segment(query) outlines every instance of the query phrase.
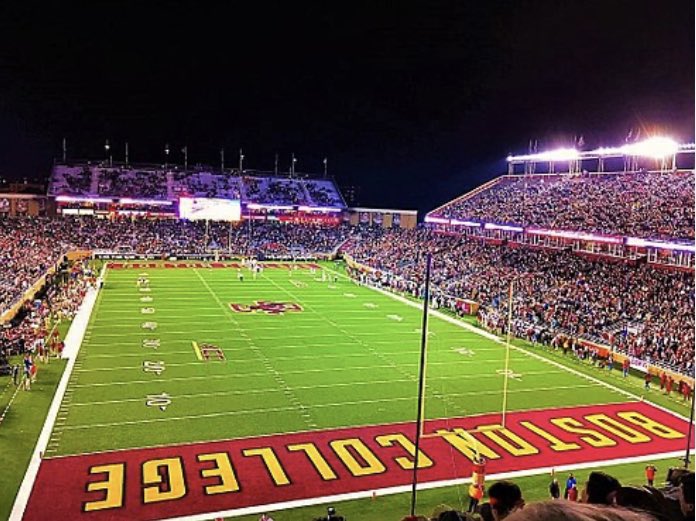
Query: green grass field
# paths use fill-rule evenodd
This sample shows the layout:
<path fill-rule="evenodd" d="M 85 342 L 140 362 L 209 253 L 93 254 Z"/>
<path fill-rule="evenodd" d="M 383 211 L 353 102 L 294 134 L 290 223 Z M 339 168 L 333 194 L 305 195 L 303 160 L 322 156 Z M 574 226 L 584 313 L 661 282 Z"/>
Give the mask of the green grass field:
<path fill-rule="evenodd" d="M 110 269 L 96 304 L 45 454 L 49 457 L 343 427 L 351 427 L 409 421 L 415 418 L 422 310 L 352 282 L 339 273 L 337 280 L 321 281 L 321 273 L 308 270 L 266 269 L 255 281 L 246 269 L 244 282 L 238 281 L 236 269 L 162 268 Z M 431 419 L 502 412 L 505 349 L 500 343 L 431 315 L 429 330 L 425 417 Z M 536 348 L 537 358 L 520 349 L 510 351 L 510 370 L 519 377 L 510 379 L 507 406 L 509 411 L 624 402 L 631 399 L 615 388 L 642 395 L 639 378 L 625 378 L 565 359 L 556 352 Z M 340 502 L 341 509 L 353 519 L 374 521 L 407 511 L 408 495 L 398 494 L 373 501 L 357 500 Z M 467 499 L 462 486 L 422 491 L 419 503 L 424 514 L 442 502 L 459 509 Z M 248 306 L 260 301 L 298 304 L 303 310 L 278 314 L 235 312 L 229 304 Z M 545 498 L 548 476 L 529 476 L 518 480 L 529 500 Z M 639 483 L 642 479 L 642 464 L 626 464 L 612 468 L 626 482 Z M 276 519 L 297 520 L 320 514 L 323 507 L 305 507 L 274 515 Z M 655 391 L 650 400 L 686 415 L 689 408 Z M 10 461 L 18 470 L 6 484 L 16 489 L 29 456 Z M 200 356 L 206 344 L 217 346 L 224 354 L 224 360 Z M 164 410 L 147 404 L 148 398 L 165 393 L 170 401 Z M 54 364 L 45 383 L 53 390 L 63 364 Z M 140 291 L 135 282 L 146 271 L 150 291 Z M 610 382 L 615 389 L 587 380 L 582 373 Z M 34 416 L 28 440 L 35 440 L 40 426 Z M 144 371 L 144 363 L 164 365 L 160 373 Z M 35 403 L 45 414 L 50 396 Z M 144 340 L 159 340 L 157 348 L 144 346 Z M 142 329 L 145 322 L 156 322 L 156 330 Z M 0 510 L 9 510 L 12 501 L 2 500 Z M 677 461 L 660 461 L 662 471 Z M 324 264 L 333 279 L 335 264 Z M 547 362 L 570 366 L 575 373 Z M 526 342 L 514 341 L 517 346 L 528 349 Z"/>
<path fill-rule="evenodd" d="M 129 269 L 109 271 L 70 382 L 67 395 L 46 454 L 50 456 L 336 427 L 356 426 L 412 420 L 415 415 L 421 311 L 340 278 L 337 283 L 320 281 L 308 270 L 267 270 L 256 280 L 237 281 L 235 269 L 147 269 L 151 292 L 142 294 L 136 286 L 139 270 Z M 434 317 L 430 323 L 426 417 L 440 418 L 501 411 L 504 349 L 491 341 Z M 509 367 L 524 377 L 510 380 L 509 410 L 625 401 L 625 396 L 513 350 Z M 233 312 L 228 303 L 250 304 L 258 300 L 299 303 L 305 311 L 278 315 Z M 223 349 L 225 360 L 199 360 L 192 342 L 213 344 Z M 146 396 L 167 393 L 172 401 L 165 412 L 145 405 Z M 165 362 L 165 371 L 158 376 L 143 371 L 143 361 Z M 158 349 L 142 347 L 143 339 L 160 339 Z M 144 330 L 140 325 L 148 320 L 158 323 L 155 331 Z M 155 308 L 154 314 L 140 314 L 143 307 Z M 153 298 L 151 302 L 140 302 L 144 296 Z"/>

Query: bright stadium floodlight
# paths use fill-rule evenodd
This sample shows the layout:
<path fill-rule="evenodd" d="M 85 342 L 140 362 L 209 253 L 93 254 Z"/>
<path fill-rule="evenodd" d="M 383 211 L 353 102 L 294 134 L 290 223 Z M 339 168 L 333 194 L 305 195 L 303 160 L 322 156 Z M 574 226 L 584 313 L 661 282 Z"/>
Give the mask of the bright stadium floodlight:
<path fill-rule="evenodd" d="M 579 153 L 576 149 L 568 148 L 563 148 L 538 154 L 539 160 L 544 161 L 569 161 L 578 159 Z"/>
<path fill-rule="evenodd" d="M 559 148 L 561 149 L 552 150 L 534 154 L 515 156 L 509 156 L 506 158 L 508 162 L 519 161 L 533 161 L 544 162 L 548 161 L 550 162 L 571 161 L 579 159 L 580 155 L 579 151 L 573 148 Z"/>
<path fill-rule="evenodd" d="M 622 147 L 622 151 L 628 155 L 648 157 L 659 159 L 674 155 L 679 151 L 679 144 L 671 138 L 657 136 L 645 140 L 641 142 Z"/>

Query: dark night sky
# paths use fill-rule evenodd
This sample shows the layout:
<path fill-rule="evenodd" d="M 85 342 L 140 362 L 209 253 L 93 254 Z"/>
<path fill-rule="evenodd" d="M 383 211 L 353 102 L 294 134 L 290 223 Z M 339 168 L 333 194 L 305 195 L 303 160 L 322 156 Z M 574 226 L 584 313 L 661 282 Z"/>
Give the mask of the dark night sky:
<path fill-rule="evenodd" d="M 507 152 L 524 152 L 529 138 L 539 138 L 540 148 L 569 143 L 574 135 L 583 134 L 588 147 L 619 144 L 630 127 L 659 128 L 682 141 L 694 140 L 694 1 L 606 0 L 407 2 L 322 2 L 321 7 L 299 2 L 141 2 L 56 2 L 51 6 L 28 2 L 0 3 L 0 174 L 11 178 L 46 174 L 65 134 L 71 156 L 101 158 L 105 138 L 112 139 L 118 156 L 125 140 L 130 141 L 131 161 L 162 161 L 165 141 L 177 151 L 187 143 L 191 162 L 217 164 L 220 145 L 225 147 L 231 165 L 237 148 L 244 147 L 248 168 L 271 169 L 276 151 L 285 167 L 293 150 L 299 158 L 298 170 L 319 172 L 324 154 L 339 183 L 362 185 L 361 204 L 426 210 L 503 171 Z"/>

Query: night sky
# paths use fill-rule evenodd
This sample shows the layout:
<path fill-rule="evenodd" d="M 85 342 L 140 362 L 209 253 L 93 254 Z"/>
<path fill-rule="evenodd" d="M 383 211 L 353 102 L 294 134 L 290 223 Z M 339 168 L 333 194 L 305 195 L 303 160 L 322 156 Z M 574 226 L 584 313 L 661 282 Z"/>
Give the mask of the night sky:
<path fill-rule="evenodd" d="M 129 140 L 132 161 L 163 162 L 165 141 L 176 151 L 188 144 L 190 163 L 219 164 L 219 148 L 225 146 L 229 166 L 235 163 L 237 148 L 244 147 L 247 168 L 272 169 L 276 152 L 282 169 L 287 169 L 292 151 L 298 158 L 298 171 L 322 172 L 322 158 L 328 155 L 330 171 L 342 185 L 360 184 L 362 205 L 417 209 L 425 211 L 504 171 L 508 152 L 524 153 L 530 138 L 539 139 L 540 149 L 569 144 L 575 135 L 583 135 L 588 147 L 620 144 L 629 128 L 658 129 L 682 141 L 694 140 L 694 2 L 669 0 L 388 2 L 267 2 L 140 2 L 33 3 L 4 1 L 0 6 L 0 174 L 6 178 L 45 177 L 65 135 L 71 157 L 102 158 L 104 139 L 111 139 L 117 159 Z"/>

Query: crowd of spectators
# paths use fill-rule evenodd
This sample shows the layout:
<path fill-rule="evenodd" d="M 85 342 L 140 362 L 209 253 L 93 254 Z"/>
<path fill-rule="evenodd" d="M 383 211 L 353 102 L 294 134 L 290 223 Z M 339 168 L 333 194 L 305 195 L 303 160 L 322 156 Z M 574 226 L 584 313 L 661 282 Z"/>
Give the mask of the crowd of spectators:
<path fill-rule="evenodd" d="M 585 483 L 580 483 L 571 472 L 563 484 L 564 493 L 561 498 L 561 485 L 552 471 L 548 500 L 530 502 L 525 499 L 523 492 L 515 482 L 507 480 L 495 482 L 486 489 L 487 502 L 472 501 L 467 512 L 459 511 L 447 505 L 438 505 L 429 516 L 406 516 L 402 521 L 618 521 L 685 521 L 694 519 L 694 472 L 684 469 L 670 468 L 664 483 L 655 483 L 649 476 L 650 469 L 657 470 L 650 464 L 646 468 L 646 485 L 623 485 L 617 478 L 603 471 L 591 471 Z M 469 492 L 471 497 L 473 484 Z"/>
<path fill-rule="evenodd" d="M 175 172 L 173 175 L 173 181 L 172 192 L 177 195 L 184 195 L 197 197 L 236 199 L 242 199 L 241 178 L 207 172 Z"/>
<path fill-rule="evenodd" d="M 488 244 L 480 239 L 441 234 L 425 227 L 413 230 L 387 230 L 364 229 L 347 244 L 347 251 L 355 260 L 376 270 L 371 274 L 356 274 L 381 285 L 417 296 L 422 294 L 426 255 L 431 252 L 433 260 L 431 280 L 434 288 L 433 299 L 435 305 L 455 308 L 456 299 L 466 299 L 480 303 L 480 318 L 486 327 L 500 331 L 506 326 L 509 288 L 514 283 L 513 298 L 514 333 L 533 341 L 548 342 L 559 333 L 611 345 L 619 351 L 686 373 L 694 371 L 694 279 L 692 273 L 662 269 L 643 263 L 610 262 L 586 258 L 567 250 L 540 250 Z"/>
<path fill-rule="evenodd" d="M 37 219 L 12 219 L 2 218 L 0 222 L 0 314 L 4 311 L 32 286 L 48 269 L 56 263 L 65 251 L 65 244 L 58 238 L 48 233 L 46 227 L 42 225 L 36 226 Z"/>
<path fill-rule="evenodd" d="M 11 322 L 0 330 L 0 373 L 12 374 L 9 365 L 10 357 L 25 354 L 46 362 L 51 355 L 58 356 L 62 351 L 62 343 L 57 332 L 58 325 L 64 320 L 72 320 L 84 298 L 88 287 L 96 284 L 96 275 L 85 261 L 74 263 L 71 267 L 66 263 L 61 265 L 57 271 L 49 277 L 46 284 L 33 298 L 25 303 Z"/>
<path fill-rule="evenodd" d="M 226 223 L 212 223 L 171 220 L 142 220 L 121 219 L 108 222 L 94 218 L 73 219 L 69 218 L 2 218 L 0 222 L 0 314 L 12 305 L 52 266 L 56 264 L 64 253 L 72 249 L 87 248 L 155 255 L 205 254 L 217 251 L 227 254 L 263 257 L 293 256 L 302 257 L 331 253 L 349 236 L 349 226 L 325 226 L 317 224 L 291 224 L 274 221 L 261 221 L 241 223 L 231 227 Z"/>
<path fill-rule="evenodd" d="M 301 258 L 333 253 L 344 242 L 347 251 L 355 260 L 373 268 L 372 282 L 417 296 L 422 292 L 426 253 L 433 255 L 433 305 L 456 308 L 457 299 L 466 299 L 480 303 L 480 320 L 488 328 L 499 331 L 507 325 L 508 287 L 514 282 L 513 332 L 532 341 L 547 343 L 559 333 L 609 345 L 617 350 L 647 361 L 683 372 L 694 371 L 694 281 L 691 273 L 658 268 L 646 263 L 611 262 L 583 257 L 571 251 L 521 248 L 489 244 L 480 239 L 439 233 L 424 226 L 413 230 L 286 223 L 277 221 L 248 221 L 231 226 L 227 223 L 212 223 L 169 220 L 122 219 L 109 221 L 86 217 L 81 219 L 59 218 L 0 219 L 0 311 L 6 310 L 69 249 L 84 248 L 160 256 L 215 253 L 264 258 L 292 257 Z"/>
<path fill-rule="evenodd" d="M 655 173 L 596 174 L 525 176 L 506 177 L 490 187 L 471 196 L 456 200 L 438 211 L 436 215 L 441 217 L 526 226 L 538 226 L 548 228 L 657 239 L 694 239 L 694 172 Z"/>
<path fill-rule="evenodd" d="M 126 169 L 98 169 L 94 168 L 94 175 L 97 179 L 97 196 L 120 197 L 163 200 L 167 198 L 167 173 L 161 170 L 142 171 Z"/>
<path fill-rule="evenodd" d="M 256 202 L 268 204 L 293 205 L 304 205 L 309 203 L 306 193 L 300 182 L 295 180 L 269 179 L 266 191 L 262 193 Z"/>
<path fill-rule="evenodd" d="M 91 192 L 92 176 L 92 172 L 90 168 L 86 166 L 74 167 L 60 166 L 55 168 L 51 180 L 51 193 L 63 195 L 72 195 L 76 196 L 89 194 Z"/>
<path fill-rule="evenodd" d="M 345 204 L 340 194 L 332 181 L 326 180 L 304 180 L 304 184 L 311 199 L 314 203 L 320 206 L 337 207 L 343 207 Z"/>
<path fill-rule="evenodd" d="M 274 205 L 345 206 L 344 202 L 334 182 L 328 179 L 294 179 L 231 174 L 198 168 L 186 171 L 174 170 L 167 171 L 161 168 L 141 168 L 117 166 L 107 167 L 100 165 L 68 166 L 58 165 L 53 169 L 49 191 L 50 195 L 167 200 L 175 201 L 182 196 L 233 199 L 239 199 L 244 203 Z"/>

